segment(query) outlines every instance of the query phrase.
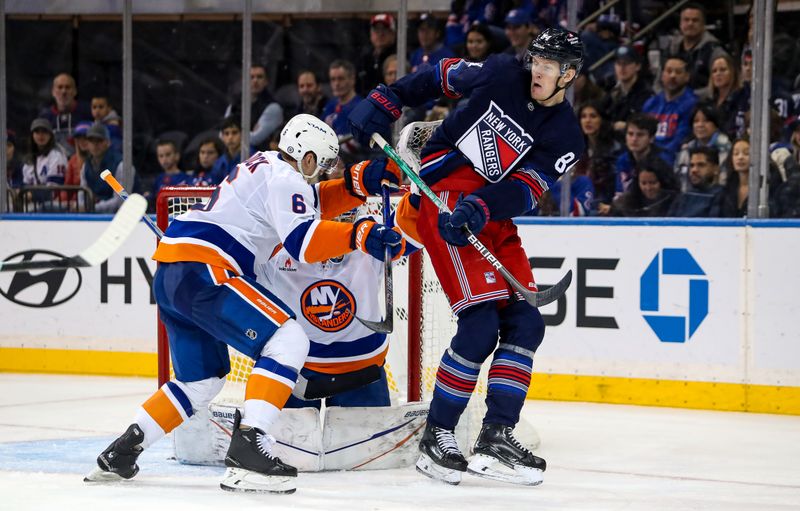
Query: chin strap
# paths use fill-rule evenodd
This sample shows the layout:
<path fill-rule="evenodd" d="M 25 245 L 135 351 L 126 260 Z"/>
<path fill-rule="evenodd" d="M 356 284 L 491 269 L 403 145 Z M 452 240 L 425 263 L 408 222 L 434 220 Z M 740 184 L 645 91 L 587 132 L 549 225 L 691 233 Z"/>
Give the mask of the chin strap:
<path fill-rule="evenodd" d="M 553 93 L 545 99 L 541 101 L 536 101 L 541 104 L 548 101 L 562 90 L 565 90 L 571 86 L 577 78 L 577 71 L 575 77 L 563 87 L 557 84 L 555 88 Z M 569 68 L 563 70 L 559 78 L 560 79 Z"/>

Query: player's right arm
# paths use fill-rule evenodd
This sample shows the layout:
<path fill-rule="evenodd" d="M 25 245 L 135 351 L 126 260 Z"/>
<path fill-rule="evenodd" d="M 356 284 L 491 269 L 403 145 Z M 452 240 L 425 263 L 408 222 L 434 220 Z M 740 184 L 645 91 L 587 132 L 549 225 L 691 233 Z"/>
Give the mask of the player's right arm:
<path fill-rule="evenodd" d="M 424 67 L 416 72 L 402 78 L 390 86 L 380 85 L 368 94 L 366 100 L 359 103 L 350 115 L 349 120 L 351 130 L 355 138 L 364 145 L 368 144 L 371 134 L 376 132 L 388 139 L 389 126 L 400 117 L 403 105 L 418 106 L 442 96 L 453 99 L 457 99 L 470 94 L 473 89 L 489 80 L 492 74 L 491 69 L 494 65 L 494 58 L 490 58 L 486 63 L 474 63 L 456 58 L 441 59 L 436 65 Z"/>
<path fill-rule="evenodd" d="M 313 189 L 309 186 L 296 180 L 283 180 L 275 183 L 267 208 L 274 222 L 277 233 L 284 247 L 291 256 L 300 262 L 309 263 L 319 262 L 343 255 L 357 249 L 367 253 L 378 259 L 383 260 L 387 244 L 392 248 L 392 257 L 404 250 L 404 243 L 401 235 L 397 232 L 373 221 L 369 221 L 353 224 L 320 219 L 318 211 L 318 201 Z"/>

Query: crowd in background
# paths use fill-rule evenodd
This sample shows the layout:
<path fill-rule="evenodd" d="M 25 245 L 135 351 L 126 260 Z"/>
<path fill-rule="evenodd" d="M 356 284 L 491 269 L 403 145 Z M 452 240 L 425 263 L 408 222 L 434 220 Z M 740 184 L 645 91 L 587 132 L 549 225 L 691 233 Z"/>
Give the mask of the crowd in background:
<path fill-rule="evenodd" d="M 746 217 L 751 172 L 761 173 L 750 161 L 749 125 L 752 64 L 751 31 L 739 42 L 714 35 L 704 5 L 688 3 L 676 13 L 677 27 L 668 24 L 660 32 L 631 44 L 637 30 L 650 19 L 642 3 L 657 11 L 659 2 L 637 2 L 631 21 L 612 8 L 581 31 L 587 57 L 574 88 L 573 104 L 587 143 L 586 152 L 570 172 L 570 215 L 625 216 Z M 122 176 L 122 120 L 107 94 L 83 95 L 71 74 L 61 73 L 52 79 L 51 100 L 31 122 L 26 135 L 9 129 L 7 177 L 17 199 L 12 204 L 17 210 L 113 212 L 121 202 L 99 177 L 104 168 Z M 397 79 L 397 22 L 391 13 L 374 14 L 368 22 L 369 40 L 356 59 L 335 58 L 320 69 L 299 69 L 289 83 L 271 84 L 269 63 L 256 61 L 250 70 L 251 124 L 248 128 L 251 151 L 274 149 L 283 124 L 296 113 L 309 113 L 326 121 L 339 136 L 344 165 L 372 156 L 369 148 L 360 147 L 348 132 L 347 117 L 368 91 L 380 83 L 391 84 Z M 523 60 L 528 43 L 545 27 L 565 23 L 564 2 L 538 1 L 463 0 L 455 2 L 446 20 L 427 13 L 412 19 L 411 51 L 405 58 L 409 72 L 435 64 L 442 58 L 460 57 L 476 63 L 502 52 Z M 235 93 L 215 126 L 174 126 L 160 133 L 148 148 L 158 167 L 138 169 L 133 187 L 153 201 L 162 186 L 219 184 L 240 161 L 242 138 L 240 95 Z M 800 74 L 800 70 L 775 67 L 771 96 L 770 165 L 767 182 L 771 217 L 800 217 Z M 404 111 L 402 122 L 442 119 L 469 99 L 442 100 Z M 558 215 L 561 190 L 559 181 L 531 214 Z M 582 17 L 604 2 L 584 2 Z M 42 187 L 67 184 L 57 194 Z"/>

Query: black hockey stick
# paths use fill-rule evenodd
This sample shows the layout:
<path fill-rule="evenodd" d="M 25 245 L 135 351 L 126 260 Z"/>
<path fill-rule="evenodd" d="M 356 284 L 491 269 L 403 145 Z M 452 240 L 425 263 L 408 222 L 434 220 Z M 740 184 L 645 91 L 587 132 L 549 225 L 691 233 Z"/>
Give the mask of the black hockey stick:
<path fill-rule="evenodd" d="M 572 270 L 568 271 L 561 280 L 550 288 L 537 292 L 529 290 L 519 282 L 468 228 L 464 226 L 462 228 L 468 240 L 475 248 L 503 277 L 528 303 L 535 307 L 541 307 L 556 300 L 565 293 L 571 282 L 572 276 Z M 401 169 L 409 178 L 437 207 L 441 212 L 452 213 L 447 206 L 424 182 L 396 152 L 380 134 L 374 133 L 371 137 L 372 141 L 378 144 L 381 148 Z"/>
<path fill-rule="evenodd" d="M 122 205 L 106 229 L 95 242 L 77 255 L 65 258 L 39 261 L 0 262 L 0 271 L 16 271 L 77 268 L 95 266 L 107 260 L 127 239 L 141 220 L 147 209 L 147 200 L 140 195 L 134 194 Z"/>
<path fill-rule="evenodd" d="M 363 325 L 372 330 L 379 333 L 391 333 L 393 330 L 393 287 L 392 264 L 391 248 L 387 246 L 384 256 L 385 318 L 379 322 L 365 320 L 357 316 L 356 317 Z M 383 222 L 387 227 L 391 228 L 391 212 L 390 191 L 389 186 L 384 185 L 381 189 L 382 193 Z"/>

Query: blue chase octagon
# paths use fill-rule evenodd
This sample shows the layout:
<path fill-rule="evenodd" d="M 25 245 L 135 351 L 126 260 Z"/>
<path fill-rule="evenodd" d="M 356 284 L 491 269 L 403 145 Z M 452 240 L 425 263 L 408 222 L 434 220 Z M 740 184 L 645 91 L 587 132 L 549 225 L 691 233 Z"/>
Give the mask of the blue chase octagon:
<path fill-rule="evenodd" d="M 686 248 L 665 248 L 655 256 L 640 278 L 640 308 L 646 321 L 662 342 L 684 343 L 692 336 L 708 314 L 709 296 L 709 284 L 704 272 Z M 659 312 L 659 288 L 661 279 L 674 277 L 673 276 L 689 277 L 688 310 L 688 317 L 654 314 Z"/>

